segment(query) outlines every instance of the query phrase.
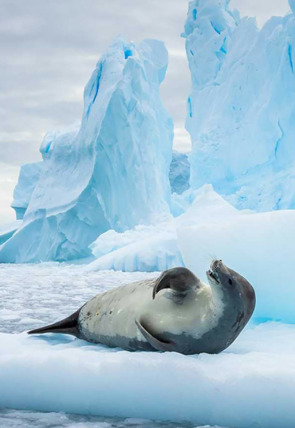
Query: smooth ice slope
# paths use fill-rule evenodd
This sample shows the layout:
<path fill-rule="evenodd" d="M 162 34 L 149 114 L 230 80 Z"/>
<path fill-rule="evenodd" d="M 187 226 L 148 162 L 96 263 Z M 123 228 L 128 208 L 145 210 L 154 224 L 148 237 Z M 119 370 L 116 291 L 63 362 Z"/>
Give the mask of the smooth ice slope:
<path fill-rule="evenodd" d="M 192 77 L 192 90 L 188 102 L 187 128 L 191 135 L 192 143 L 191 166 L 191 183 L 194 189 L 211 182 L 216 190 L 239 208 L 249 208 L 261 211 L 295 208 L 295 146 L 294 142 L 295 128 L 295 19 L 293 12 L 285 17 L 272 17 L 259 32 L 255 19 L 244 18 L 240 20 L 238 14 L 229 10 L 227 0 L 195 0 L 190 2 L 188 16 L 185 26 L 186 50 Z M 290 6 L 294 9 L 294 2 L 290 2 Z"/>
<path fill-rule="evenodd" d="M 97 259 L 88 265 L 86 270 L 107 270 L 112 269 L 125 272 L 137 272 L 135 271 L 148 272 L 163 271 L 170 268 L 184 265 L 178 248 L 175 221 L 171 220 L 169 222 L 156 225 L 157 226 L 138 226 L 133 230 L 129 230 L 123 233 L 118 233 L 112 230 L 100 235 L 96 241 L 91 245 L 92 253 Z"/>
<path fill-rule="evenodd" d="M 38 183 L 43 166 L 43 162 L 35 162 L 37 163 L 26 164 L 21 167 L 18 182 L 15 188 L 13 198 L 14 198 L 11 207 L 16 211 L 16 217 L 18 220 L 23 219 L 25 213 L 29 204 L 32 195 L 37 183 Z"/>
<path fill-rule="evenodd" d="M 4 225 L 0 227 L 0 245 L 2 244 L 10 238 L 16 231 L 21 225 L 21 220 L 15 220 L 14 222 Z"/>
<path fill-rule="evenodd" d="M 168 176 L 172 153 L 172 122 L 161 102 L 159 94 L 159 86 L 165 76 L 168 58 L 167 51 L 162 42 L 154 40 L 146 40 L 137 46 L 118 39 L 102 57 L 98 63 L 85 89 L 84 98 L 84 111 L 80 131 L 48 134 L 42 144 L 41 149 L 43 160 L 42 173 L 33 193 L 21 229 L 0 249 L 0 262 L 28 262 L 44 260 L 66 260 L 90 255 L 88 246 L 100 234 L 109 229 L 123 231 L 141 223 L 152 223 L 167 215 L 169 211 L 170 188 Z"/>
<path fill-rule="evenodd" d="M 285 322 L 295 322 L 294 304 L 295 300 L 295 280 L 292 269 L 295 265 L 294 241 L 295 231 L 295 210 L 285 210 L 261 213 L 253 213 L 249 211 L 239 211 L 235 209 L 224 200 L 209 186 L 204 186 L 198 193 L 193 204 L 184 215 L 180 217 L 177 224 L 178 244 L 185 266 L 191 269 L 205 280 L 205 273 L 214 258 L 222 259 L 228 266 L 247 278 L 254 287 L 257 295 L 257 303 L 254 315 L 256 319 L 268 319 L 281 320 Z"/>

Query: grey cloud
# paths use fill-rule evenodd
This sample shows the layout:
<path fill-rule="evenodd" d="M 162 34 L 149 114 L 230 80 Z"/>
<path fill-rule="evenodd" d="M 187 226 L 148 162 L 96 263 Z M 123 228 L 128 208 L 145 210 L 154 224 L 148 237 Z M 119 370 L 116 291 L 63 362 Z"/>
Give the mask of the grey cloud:
<path fill-rule="evenodd" d="M 164 103 L 174 118 L 175 126 L 180 129 L 184 126 L 186 111 L 186 100 L 190 86 L 190 77 L 186 59 L 184 55 L 184 40 L 180 38 L 187 12 L 188 0 L 27 0 L 0 0 L 0 136 L 0 161 L 17 164 L 39 160 L 38 147 L 46 130 L 60 128 L 80 119 L 83 105 L 83 89 L 101 53 L 105 51 L 116 35 L 120 34 L 136 42 L 146 38 L 157 38 L 163 40 L 171 53 L 169 66 L 166 79 L 161 90 Z M 288 0 L 232 0 L 233 6 L 241 8 L 242 12 L 262 16 L 274 7 L 279 8 L 284 14 Z M 187 135 L 180 132 L 182 145 Z"/>
<path fill-rule="evenodd" d="M 278 16 L 286 14 L 290 10 L 288 0 L 231 0 L 230 4 L 232 8 L 237 8 L 240 12 L 241 16 L 253 16 L 257 17 L 258 26 L 262 26 L 265 22 L 270 16 Z"/>
<path fill-rule="evenodd" d="M 40 137 L 48 130 L 65 126 L 80 119 L 82 111 L 82 99 L 83 89 L 100 55 L 118 34 L 137 42 L 145 38 L 158 38 L 164 40 L 168 48 L 173 50 L 167 75 L 162 91 L 165 104 L 179 126 L 184 124 L 186 100 L 189 91 L 190 79 L 186 60 L 183 54 L 184 42 L 180 37 L 187 10 L 187 0 L 151 0 L 147 1 L 137 0 L 77 0 L 27 0 L 23 2 L 16 0 L 0 0 L 1 11 L 0 20 L 0 65 L 1 69 L 0 90 L 0 160 L 18 164 L 39 159 L 38 147 L 41 141 Z M 20 135 L 30 136 L 19 142 Z"/>

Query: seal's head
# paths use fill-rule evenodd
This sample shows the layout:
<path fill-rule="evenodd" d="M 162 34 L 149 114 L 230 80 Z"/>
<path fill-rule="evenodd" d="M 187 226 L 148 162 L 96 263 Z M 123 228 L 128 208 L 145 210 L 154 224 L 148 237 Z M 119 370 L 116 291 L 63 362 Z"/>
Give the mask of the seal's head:
<path fill-rule="evenodd" d="M 207 272 L 207 277 L 211 287 L 219 286 L 231 303 L 233 305 L 240 308 L 240 313 L 243 314 L 243 318 L 246 324 L 250 318 L 255 308 L 256 299 L 254 290 L 250 283 L 245 278 L 235 271 L 229 268 L 220 260 L 214 260 L 211 264 L 210 268 Z"/>

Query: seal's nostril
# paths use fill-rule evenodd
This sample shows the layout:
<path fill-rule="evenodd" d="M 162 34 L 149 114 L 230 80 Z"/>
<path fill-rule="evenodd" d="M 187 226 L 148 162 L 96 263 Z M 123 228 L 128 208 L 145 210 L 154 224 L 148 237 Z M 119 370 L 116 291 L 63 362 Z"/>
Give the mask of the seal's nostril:
<path fill-rule="evenodd" d="M 220 264 L 220 260 L 215 260 L 214 262 L 213 260 L 212 267 L 213 270 L 217 268 L 217 266 L 218 268 Z"/>

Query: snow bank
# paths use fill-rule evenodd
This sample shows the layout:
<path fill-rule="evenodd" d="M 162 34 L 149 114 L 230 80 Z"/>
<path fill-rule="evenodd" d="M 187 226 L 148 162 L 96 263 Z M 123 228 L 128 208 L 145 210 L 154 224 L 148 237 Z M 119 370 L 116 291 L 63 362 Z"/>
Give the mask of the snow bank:
<path fill-rule="evenodd" d="M 154 40 L 146 40 L 137 46 L 118 39 L 100 59 L 85 89 L 84 96 L 84 111 L 80 130 L 71 130 L 65 133 L 48 133 L 40 148 L 43 159 L 42 171 L 36 185 L 23 181 L 25 203 L 31 195 L 29 204 L 24 216 L 23 225 L 0 250 L 0 262 L 35 262 L 47 260 L 66 260 L 90 256 L 88 245 L 109 228 L 121 232 L 138 224 L 149 224 L 164 218 L 169 214 L 170 188 L 168 175 L 172 154 L 172 121 L 162 104 L 159 93 L 159 87 L 165 76 L 168 59 L 167 51 L 162 42 Z M 17 190 L 16 200 L 22 199 Z"/>
<path fill-rule="evenodd" d="M 96 259 L 94 262 L 90 263 L 86 270 L 107 270 L 112 269 L 125 272 L 127 271 L 131 272 L 140 271 L 145 272 L 162 271 L 174 267 L 184 265 L 178 248 L 175 224 L 173 220 L 169 222 L 153 226 L 138 226 L 133 230 L 129 230 L 123 233 L 117 233 L 113 229 L 101 235 L 91 246 L 92 252 Z"/>
<path fill-rule="evenodd" d="M 68 336 L 63 336 L 59 341 L 52 335 L 43 338 L 0 334 L 0 407 L 31 409 L 42 411 L 63 411 L 74 413 L 183 421 L 185 420 L 200 424 L 216 424 L 241 428 L 252 426 L 293 428 L 295 417 L 294 401 L 295 387 L 295 327 L 291 326 L 269 323 L 250 329 L 243 333 L 227 352 L 217 355 L 204 355 L 189 357 L 173 353 L 133 353 L 91 345 L 79 340 L 73 340 Z"/>
<path fill-rule="evenodd" d="M 286 322 L 295 322 L 294 304 L 295 300 L 295 278 L 293 274 L 293 266 L 295 266 L 294 241 L 295 233 L 295 210 L 285 210 L 262 213 L 253 213 L 249 211 L 239 211 L 235 209 L 214 192 L 211 186 L 204 186 L 197 194 L 195 201 L 185 214 L 179 218 L 177 225 L 178 244 L 185 265 L 197 274 L 205 279 L 205 273 L 213 258 L 220 258 L 230 267 L 245 276 L 254 287 L 257 295 L 257 306 L 254 314 L 255 318 L 282 320 Z"/>
<path fill-rule="evenodd" d="M 272 17 L 259 32 L 255 19 L 245 18 L 240 20 L 238 14 L 229 10 L 227 0 L 194 0 L 190 2 L 187 20 L 185 25 L 186 49 L 192 77 L 192 88 L 188 103 L 187 128 L 192 138 L 191 171 L 191 183 L 194 188 L 198 188 L 207 183 L 211 183 L 219 194 L 226 196 L 237 208 L 248 208 L 262 211 L 295 208 L 295 147 L 294 143 L 295 125 L 295 17 L 292 13 L 284 17 Z M 294 8 L 293 0 L 290 5 Z"/>

